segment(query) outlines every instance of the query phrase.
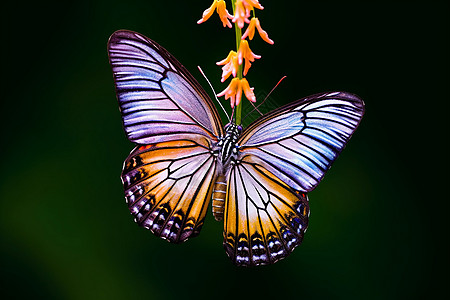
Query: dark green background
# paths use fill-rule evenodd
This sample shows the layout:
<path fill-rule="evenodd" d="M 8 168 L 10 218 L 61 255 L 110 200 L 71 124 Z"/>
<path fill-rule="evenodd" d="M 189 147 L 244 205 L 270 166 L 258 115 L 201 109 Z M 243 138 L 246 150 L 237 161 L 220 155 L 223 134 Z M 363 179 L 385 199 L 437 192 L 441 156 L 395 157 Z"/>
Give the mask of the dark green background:
<path fill-rule="evenodd" d="M 134 224 L 125 203 L 120 178 L 122 162 L 133 147 L 126 139 L 122 127 L 106 50 L 108 36 L 118 29 L 135 30 L 159 42 L 173 54 L 206 86 L 195 66 L 201 65 L 219 92 L 226 86 L 219 82 L 221 69 L 215 65 L 235 44 L 233 31 L 223 29 L 216 16 L 201 26 L 195 23 L 212 1 L 131 1 L 22 2 L 2 8 L 2 83 L 1 116 L 0 233 L 1 295 L 8 298 L 81 299 L 199 299 L 203 298 L 252 299 L 392 299 L 435 297 L 444 291 L 448 296 L 448 176 L 449 5 L 427 1 L 261 1 L 266 10 L 257 13 L 275 43 L 272 47 L 255 39 L 251 44 L 255 53 L 263 55 L 249 72 L 248 79 L 259 97 L 267 93 L 284 74 L 288 77 L 273 94 L 269 103 L 281 105 L 316 92 L 342 90 L 359 94 L 366 102 L 366 115 L 348 146 L 318 188 L 310 194 L 311 215 L 309 228 L 302 245 L 288 258 L 274 265 L 248 269 L 235 267 L 222 250 L 222 224 L 215 222 L 209 213 L 201 236 L 181 245 L 171 245 Z"/>

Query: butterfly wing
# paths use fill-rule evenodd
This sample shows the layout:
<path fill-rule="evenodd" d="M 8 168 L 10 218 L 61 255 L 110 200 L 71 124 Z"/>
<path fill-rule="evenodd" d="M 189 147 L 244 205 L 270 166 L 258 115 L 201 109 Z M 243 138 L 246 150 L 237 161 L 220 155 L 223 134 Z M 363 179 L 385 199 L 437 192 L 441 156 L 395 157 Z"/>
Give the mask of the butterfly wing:
<path fill-rule="evenodd" d="M 229 175 L 226 206 L 225 205 L 224 246 L 226 252 L 236 265 L 242 265 L 247 266 L 268 264 L 273 263 L 287 256 L 302 241 L 304 233 L 308 225 L 309 208 L 307 194 L 296 192 L 262 166 L 256 157 L 247 156 L 232 168 Z"/>
<path fill-rule="evenodd" d="M 345 146 L 347 142 L 359 124 L 364 112 L 364 102 L 355 95 L 342 92 L 334 92 L 332 93 L 318 94 L 307 97 L 280 108 L 254 122 L 243 133 L 238 142 L 240 149 L 241 156 L 250 155 L 260 158 L 264 163 L 265 168 L 279 178 L 293 189 L 303 192 L 309 192 L 315 188 L 331 165 Z"/>
<path fill-rule="evenodd" d="M 197 235 L 202 225 L 211 196 L 211 187 L 216 171 L 216 159 L 210 151 L 223 133 L 221 123 L 216 109 L 204 90 L 183 66 L 161 46 L 144 36 L 134 32 L 121 30 L 114 33 L 108 43 L 108 51 L 115 82 L 117 96 L 125 130 L 130 141 L 140 144 L 131 153 L 125 162 L 122 175 L 126 198 L 130 210 L 138 224 L 150 230 L 157 235 L 172 242 L 181 242 L 190 237 Z"/>
<path fill-rule="evenodd" d="M 130 141 L 140 144 L 150 144 L 177 139 L 190 138 L 194 136 L 205 136 L 210 139 L 216 139 L 223 134 L 222 127 L 218 113 L 209 97 L 191 74 L 167 51 L 155 42 L 140 34 L 130 31 L 122 30 L 114 33 L 110 38 L 108 45 L 109 60 L 112 67 L 116 88 L 117 96 L 125 130 Z"/>
<path fill-rule="evenodd" d="M 125 162 L 122 176 L 122 180 L 125 189 L 126 201 L 132 214 L 139 225 L 151 230 L 156 235 L 175 243 L 182 242 L 189 238 L 198 235 L 203 223 L 212 192 L 212 182 L 216 173 L 216 158 L 210 154 L 210 145 L 208 139 L 200 139 L 196 141 L 190 140 L 171 141 L 136 147 Z"/>
<path fill-rule="evenodd" d="M 254 122 L 243 133 L 238 142 L 239 148 L 237 161 L 231 168 L 228 178 L 228 196 L 225 211 L 224 244 L 227 253 L 237 265 L 255 265 L 272 263 L 287 256 L 301 242 L 308 223 L 309 208 L 306 193 L 315 188 L 356 129 L 364 113 L 364 102 L 356 96 L 348 93 L 337 92 L 310 96 L 278 109 Z"/>

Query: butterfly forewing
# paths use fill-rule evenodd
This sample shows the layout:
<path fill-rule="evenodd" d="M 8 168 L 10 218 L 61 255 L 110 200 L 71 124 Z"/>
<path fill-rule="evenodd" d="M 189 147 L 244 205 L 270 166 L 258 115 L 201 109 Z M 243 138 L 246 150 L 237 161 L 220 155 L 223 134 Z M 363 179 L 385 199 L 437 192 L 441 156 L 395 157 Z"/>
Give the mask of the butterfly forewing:
<path fill-rule="evenodd" d="M 302 99 L 280 108 L 251 124 L 243 133 L 238 143 L 241 155 L 253 155 L 259 157 L 264 163 L 264 167 L 292 188 L 299 191 L 308 192 L 314 189 L 321 180 L 326 172 L 342 150 L 357 127 L 364 113 L 364 105 L 361 99 L 354 95 L 341 92 L 318 94 Z"/>
<path fill-rule="evenodd" d="M 198 83 L 181 64 L 162 47 L 146 37 L 134 32 L 122 30 L 114 33 L 110 38 L 108 45 L 108 53 L 114 76 L 117 96 L 125 130 L 129 139 L 133 142 L 140 144 L 149 144 L 178 139 L 191 138 L 197 135 L 202 135 L 213 140 L 222 135 L 222 126 L 216 109 L 207 95 Z"/>

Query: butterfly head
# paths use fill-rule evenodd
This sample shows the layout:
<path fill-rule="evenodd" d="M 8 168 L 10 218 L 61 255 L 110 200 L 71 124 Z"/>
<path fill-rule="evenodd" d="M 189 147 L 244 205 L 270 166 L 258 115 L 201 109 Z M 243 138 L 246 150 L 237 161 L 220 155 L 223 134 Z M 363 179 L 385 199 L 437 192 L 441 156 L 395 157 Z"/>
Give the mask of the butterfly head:
<path fill-rule="evenodd" d="M 226 132 L 225 136 L 229 135 L 233 135 L 237 137 L 240 135 L 243 129 L 243 127 L 232 122 L 230 122 L 224 126 L 225 134 Z"/>

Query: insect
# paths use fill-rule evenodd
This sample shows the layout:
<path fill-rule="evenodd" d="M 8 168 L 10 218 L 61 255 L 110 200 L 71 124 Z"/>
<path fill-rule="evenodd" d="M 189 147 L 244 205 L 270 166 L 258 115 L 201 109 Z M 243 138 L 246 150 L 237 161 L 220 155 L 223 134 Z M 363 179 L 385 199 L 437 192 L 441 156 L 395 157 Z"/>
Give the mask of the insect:
<path fill-rule="evenodd" d="M 122 30 L 114 33 L 108 43 L 109 60 L 112 67 L 118 100 L 126 135 L 136 146 L 125 161 L 121 177 L 124 186 L 126 202 L 137 223 L 153 232 L 157 236 L 174 243 L 180 243 L 199 234 L 211 199 L 215 218 L 224 222 L 223 243 L 226 253 L 236 265 L 252 266 L 274 263 L 290 254 L 301 242 L 308 225 L 309 209 L 307 193 L 315 188 L 358 126 L 364 112 L 364 102 L 355 95 L 343 92 L 322 93 L 304 98 L 279 108 L 259 118 L 245 129 L 231 122 L 223 127 L 217 110 L 205 91 L 188 71 L 168 52 L 155 42 L 136 32 Z"/>

